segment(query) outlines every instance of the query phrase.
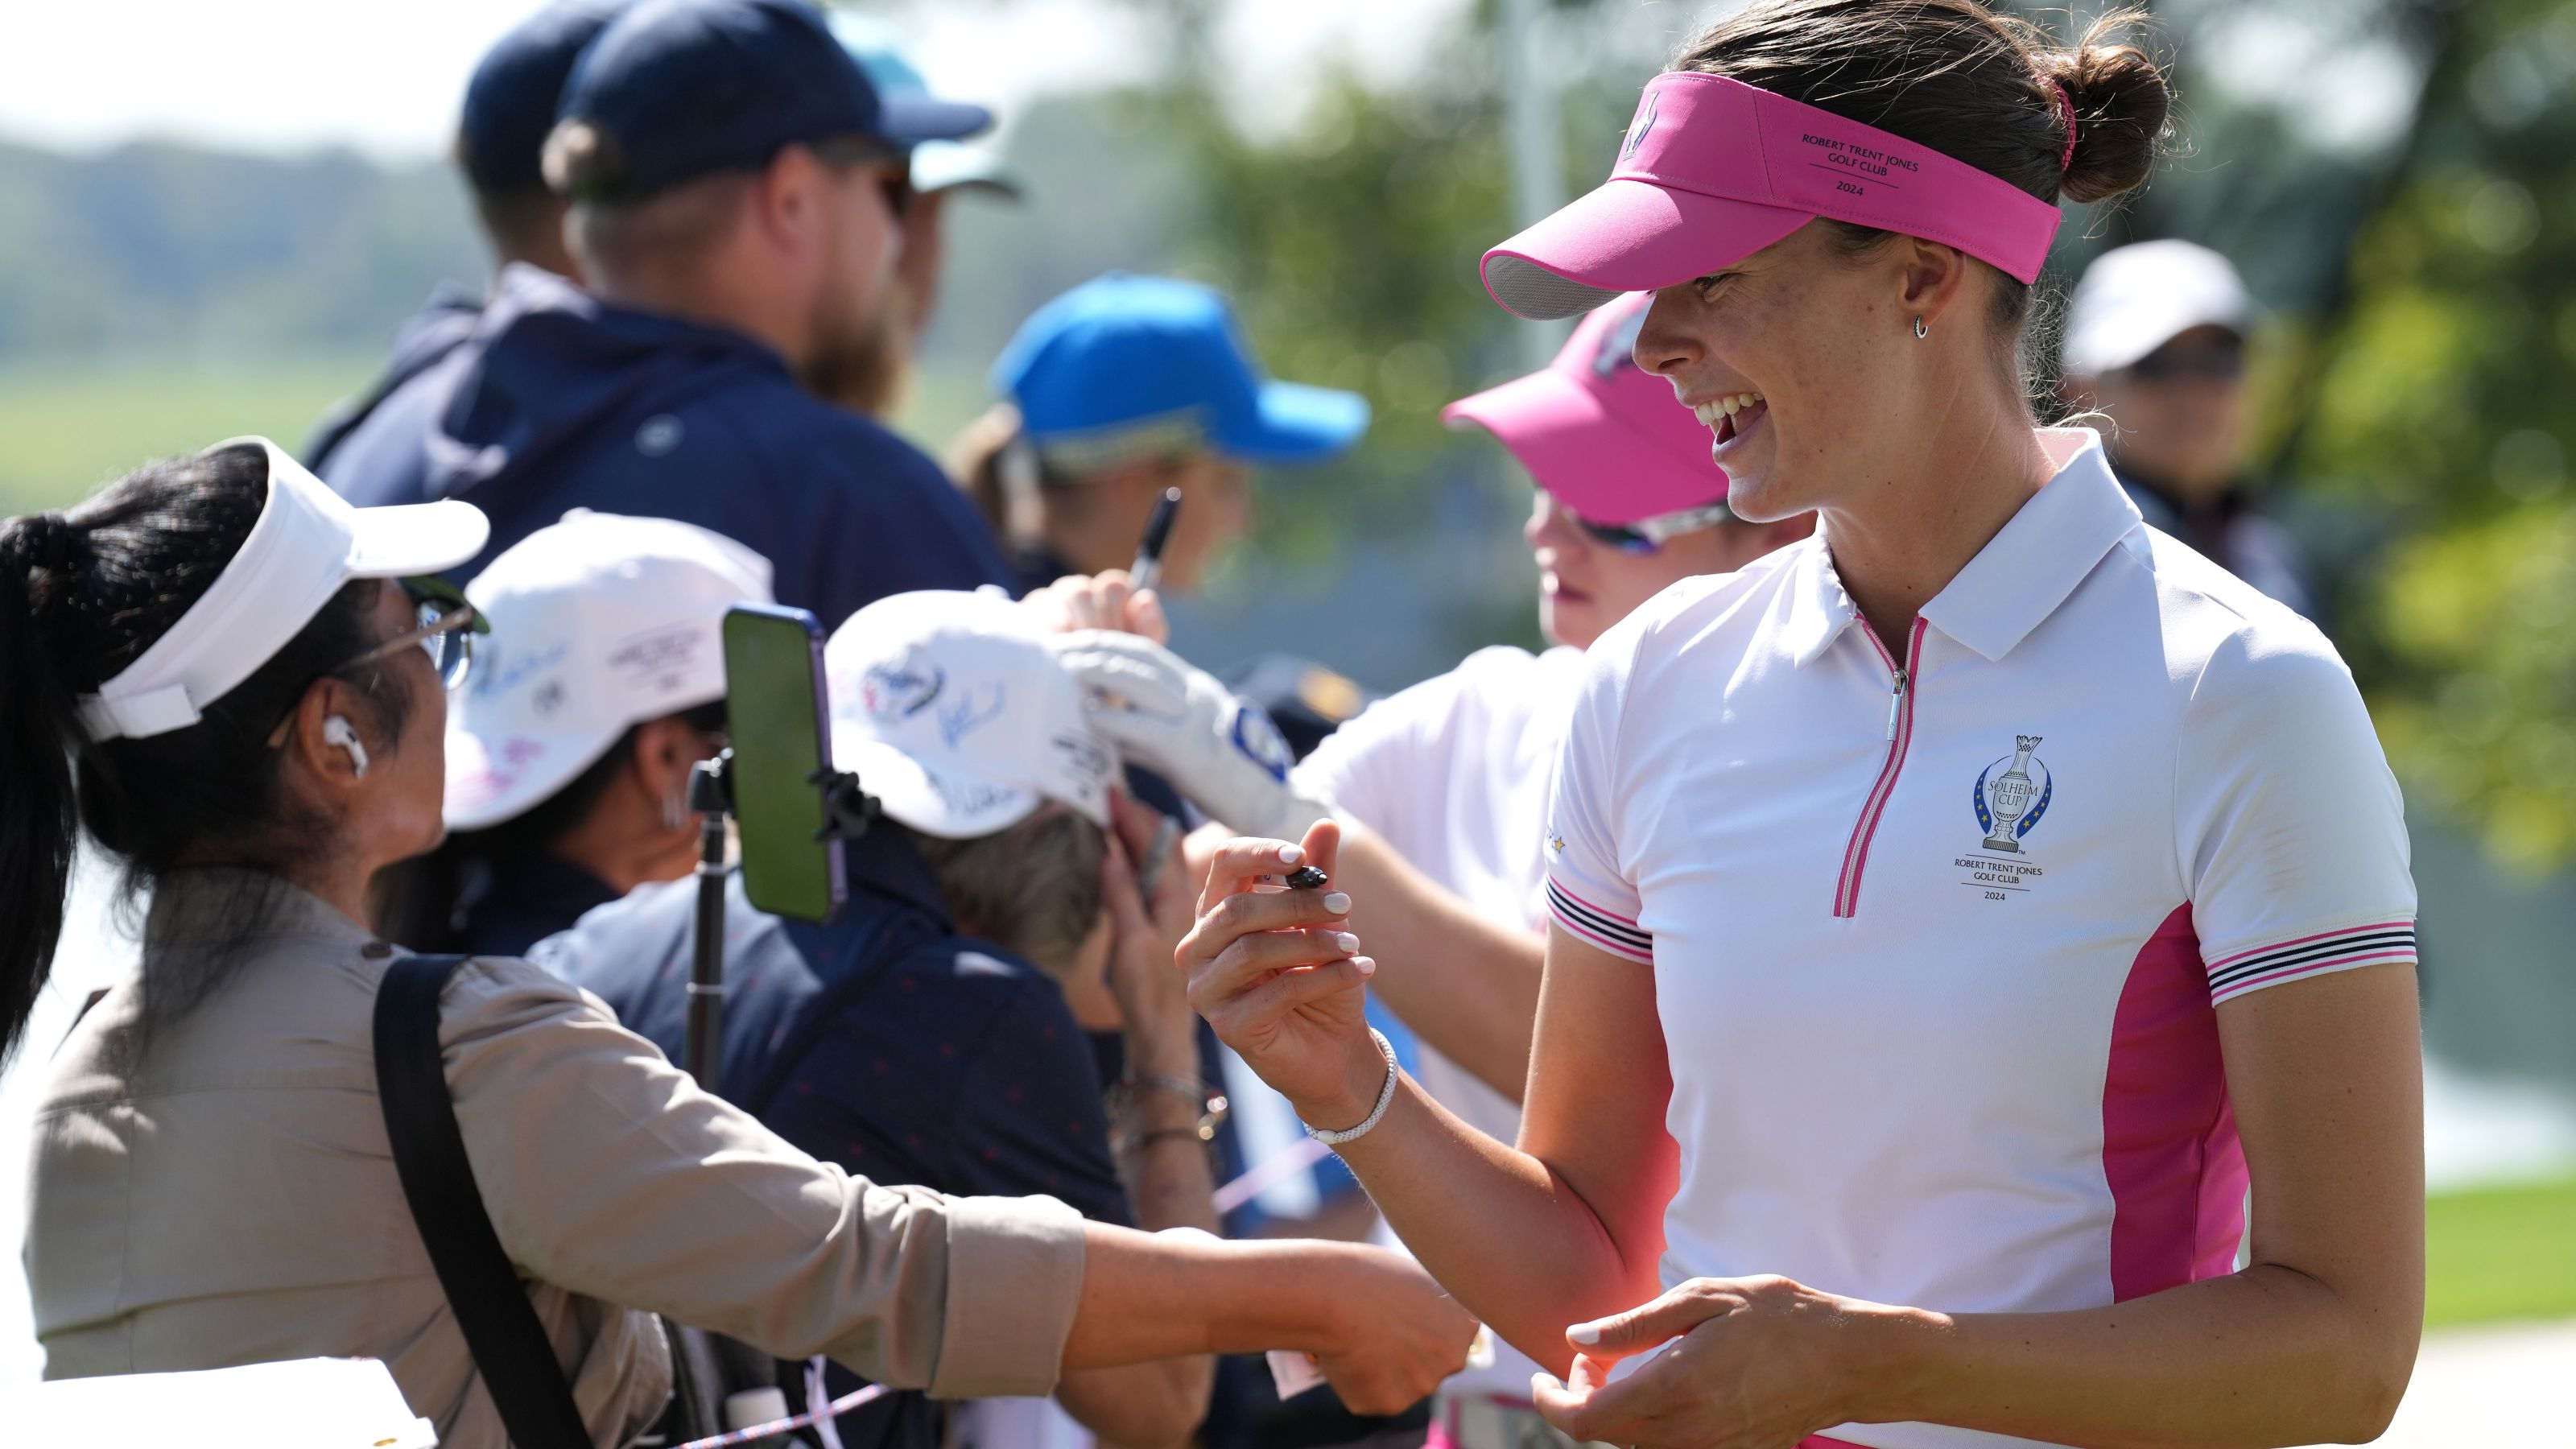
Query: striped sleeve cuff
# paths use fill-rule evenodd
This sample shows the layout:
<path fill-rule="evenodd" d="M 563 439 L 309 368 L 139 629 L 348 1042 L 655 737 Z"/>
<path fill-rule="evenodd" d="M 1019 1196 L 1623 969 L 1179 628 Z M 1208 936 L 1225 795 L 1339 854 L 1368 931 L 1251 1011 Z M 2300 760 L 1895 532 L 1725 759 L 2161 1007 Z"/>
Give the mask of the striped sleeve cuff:
<path fill-rule="evenodd" d="M 2417 961 L 2413 920 L 2391 920 L 2296 938 L 2236 953 L 2210 962 L 2207 971 L 2213 1005 L 2270 986 L 2367 965 Z"/>
<path fill-rule="evenodd" d="M 1640 928 L 1636 921 L 1596 907 L 1550 878 L 1547 884 L 1547 895 L 1552 918 L 1572 934 L 1612 954 L 1644 964 L 1653 964 L 1653 944 L 1651 935 Z"/>

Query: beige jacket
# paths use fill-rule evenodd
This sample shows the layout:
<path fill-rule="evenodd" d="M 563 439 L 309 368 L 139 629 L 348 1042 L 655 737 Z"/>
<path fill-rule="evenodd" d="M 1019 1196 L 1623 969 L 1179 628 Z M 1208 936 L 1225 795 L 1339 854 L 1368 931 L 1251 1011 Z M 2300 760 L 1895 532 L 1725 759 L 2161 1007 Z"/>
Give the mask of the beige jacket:
<path fill-rule="evenodd" d="M 166 881 L 145 927 L 146 975 L 128 976 L 87 1013 L 55 1057 L 35 1128 L 26 1263 L 50 1378 L 189 1369 L 326 1355 L 379 1357 L 450 1449 L 500 1449 L 504 1438 L 399 1190 L 374 1084 L 372 1000 L 395 954 L 315 897 L 295 890 L 216 991 L 171 1023 L 143 1022 L 141 982 L 189 964 L 189 945 L 256 877 L 206 870 Z M 948 1397 L 1040 1394 L 1052 1387 L 1083 1271 L 1080 1217 L 1054 1199 L 953 1199 L 916 1187 L 881 1188 L 807 1156 L 691 1082 L 591 996 L 520 960 L 487 960 L 460 969 L 444 1000 L 442 1044 L 463 1138 L 497 1235 L 523 1273 L 597 1446 L 623 1445 L 658 1412 L 670 1384 L 665 1346 L 647 1310 L 743 1339 L 784 1358 L 826 1353 L 867 1377 Z"/>

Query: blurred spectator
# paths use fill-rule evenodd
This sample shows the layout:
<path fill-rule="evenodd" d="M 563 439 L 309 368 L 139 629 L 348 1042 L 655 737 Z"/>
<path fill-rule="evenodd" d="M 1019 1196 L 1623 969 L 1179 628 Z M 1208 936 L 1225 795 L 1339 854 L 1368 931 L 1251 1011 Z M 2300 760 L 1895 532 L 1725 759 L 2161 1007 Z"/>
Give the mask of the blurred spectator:
<path fill-rule="evenodd" d="M 445 844 L 385 873 L 378 922 L 385 935 L 416 950 L 511 956 L 638 886 L 690 875 L 696 858 L 698 821 L 685 804 L 690 769 L 723 748 L 727 721 L 721 620 L 732 604 L 770 601 L 769 565 L 746 547 L 710 531 L 674 521 L 575 511 L 504 552 L 467 587 L 466 596 L 494 627 L 474 678 L 452 701 L 446 737 Z"/>
<path fill-rule="evenodd" d="M 760 915 L 737 889 L 729 896 L 723 1093 L 805 1150 L 873 1180 L 969 1192 L 1050 1194 L 1102 1222 L 1216 1230 L 1196 1030 L 1171 953 L 1192 921 L 1195 895 L 1171 838 L 1164 839 L 1149 913 L 1129 862 L 1146 857 L 1159 816 L 1112 799 L 1116 753 L 1090 732 L 1080 695 L 1039 639 L 1031 612 L 992 596 L 929 592 L 880 601 L 849 620 L 827 646 L 834 757 L 881 800 L 887 820 L 845 848 L 849 904 L 828 927 Z M 677 1052 L 683 1032 L 697 886 L 684 882 L 641 890 L 539 947 L 535 957 L 608 1001 L 623 1022 Z M 1167 1444 L 1185 1439 L 1206 1408 L 1211 1363 L 1203 1358 L 1066 1376 L 1058 1397 L 1083 1424 L 1118 1444 Z M 900 1395 L 843 1421 L 844 1443 L 938 1443 L 936 1410 L 918 1395 Z M 1086 1027 L 1121 1033 L 1126 1083 L 1107 1110 Z"/>
<path fill-rule="evenodd" d="M 945 215 L 951 197 L 977 191 L 1015 201 L 1021 196 L 1020 184 L 991 150 L 954 141 L 927 140 L 910 148 L 908 170 L 911 199 L 901 216 L 901 243 L 886 305 L 878 309 L 866 346 L 845 359 L 846 375 L 816 379 L 817 393 L 880 420 L 888 419 L 902 403 L 913 359 L 927 330 L 936 303 L 945 257 Z M 930 88 L 896 44 L 891 30 L 880 19 L 841 9 L 831 16 L 832 28 L 883 96 L 926 97 Z"/>
<path fill-rule="evenodd" d="M 478 63 L 465 94 L 453 155 L 472 197 L 475 215 L 495 255 L 495 273 L 513 263 L 525 263 L 566 278 L 580 275 L 563 238 L 567 204 L 546 189 L 540 161 L 563 85 L 583 49 L 630 0 L 558 0 L 505 34 Z M 301 455 L 316 472 L 323 471 L 339 443 L 396 389 L 471 336 L 483 298 L 451 284 L 440 284 L 423 311 L 398 333 L 387 370 L 367 392 L 333 410 L 306 443 Z"/>
<path fill-rule="evenodd" d="M 2306 564 L 2289 533 L 2264 513 L 2255 487 L 2244 471 L 2249 405 L 2245 345 L 2256 312 L 2237 272 L 2222 255 L 2193 243 L 2168 238 L 2106 251 L 2088 267 L 2070 300 L 2064 343 L 2065 400 L 2072 408 L 2107 414 L 2106 449 L 2113 468 L 2150 525 L 2178 538 L 2267 595 L 2306 616 L 2315 613 Z"/>
<path fill-rule="evenodd" d="M 1059 295 L 1024 322 L 993 367 L 993 384 L 1008 400 L 977 421 L 959 442 L 961 481 L 1014 553 L 1024 588 L 1036 588 L 1067 574 L 1096 574 L 1130 564 L 1155 504 L 1167 488 L 1180 487 L 1184 500 L 1163 559 L 1163 587 L 1183 593 L 1196 586 L 1209 562 L 1249 526 L 1247 464 L 1323 462 L 1351 448 L 1369 425 L 1368 403 L 1352 393 L 1262 378 L 1242 342 L 1225 300 L 1211 288 L 1177 280 L 1110 273 Z"/>
<path fill-rule="evenodd" d="M 922 587 L 966 588 L 1012 578 L 984 525 L 928 458 L 878 425 L 825 402 L 807 389 L 867 345 L 898 242 L 897 215 L 907 196 L 902 146 L 980 131 L 990 119 L 979 107 L 881 96 L 803 0 L 649 0 L 615 19 L 584 54 L 567 83 L 547 157 L 548 183 L 572 200 L 571 239 L 597 296 L 530 266 L 512 265 L 469 339 L 404 386 L 334 452 L 326 478 L 356 502 L 469 499 L 493 517 L 493 554 L 578 506 L 698 522 L 740 540 L 771 561 L 778 598 L 836 624 L 872 598 Z"/>

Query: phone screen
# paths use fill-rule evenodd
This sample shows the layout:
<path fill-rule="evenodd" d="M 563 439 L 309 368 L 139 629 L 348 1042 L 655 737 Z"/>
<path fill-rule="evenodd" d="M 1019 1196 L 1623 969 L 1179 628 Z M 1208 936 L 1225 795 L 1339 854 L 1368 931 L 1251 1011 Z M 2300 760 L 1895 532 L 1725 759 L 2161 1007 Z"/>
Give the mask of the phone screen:
<path fill-rule="evenodd" d="M 732 757 L 730 775 L 746 893 L 752 904 L 763 911 L 820 924 L 835 916 L 845 894 L 841 841 L 817 838 L 826 820 L 817 772 L 830 770 L 829 736 L 824 696 L 823 634 L 814 616 L 804 610 L 741 604 L 728 611 L 723 626 Z"/>

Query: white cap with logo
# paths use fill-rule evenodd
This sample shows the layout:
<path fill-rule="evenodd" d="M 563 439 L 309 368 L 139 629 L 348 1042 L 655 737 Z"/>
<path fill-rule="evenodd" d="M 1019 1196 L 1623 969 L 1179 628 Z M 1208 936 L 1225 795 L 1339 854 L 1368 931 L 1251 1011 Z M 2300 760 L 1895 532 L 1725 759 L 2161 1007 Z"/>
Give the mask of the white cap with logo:
<path fill-rule="evenodd" d="M 346 502 L 268 439 L 243 436 L 204 451 L 255 445 L 267 459 L 268 496 L 262 512 L 236 553 L 205 592 L 142 655 L 77 703 L 85 732 L 92 741 L 153 736 L 194 725 L 211 705 L 249 677 L 299 634 L 343 586 L 352 580 L 428 576 L 464 564 L 484 547 L 490 526 L 479 509 L 459 501 L 359 509 Z"/>
<path fill-rule="evenodd" d="M 861 609 L 834 632 L 826 647 L 834 764 L 853 773 L 892 819 L 928 835 L 966 840 L 1008 829 L 1053 799 L 1106 828 L 1110 823 L 1108 792 L 1119 763 L 1116 751 L 1091 728 L 1079 689 L 1059 664 L 1032 613 L 996 592 L 923 591 L 890 596 Z"/>
<path fill-rule="evenodd" d="M 469 686 L 450 706 L 444 820 L 452 830 L 477 830 L 499 824 L 542 804 L 600 758 L 632 726 L 725 697 L 721 622 L 734 603 L 771 601 L 772 566 L 754 550 L 710 530 L 678 521 L 575 510 L 504 551 L 466 588 L 467 597 L 493 625 Z"/>
<path fill-rule="evenodd" d="M 2198 326 L 2216 325 L 2242 334 L 2256 318 L 2256 309 L 2235 268 L 2219 253 L 2191 242 L 2169 238 L 2124 246 L 2102 253 L 2085 271 L 2069 300 L 2063 352 L 2064 371 L 2074 376 L 2100 376 L 2132 365 L 2182 333 Z"/>

